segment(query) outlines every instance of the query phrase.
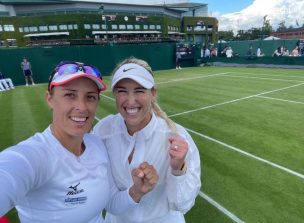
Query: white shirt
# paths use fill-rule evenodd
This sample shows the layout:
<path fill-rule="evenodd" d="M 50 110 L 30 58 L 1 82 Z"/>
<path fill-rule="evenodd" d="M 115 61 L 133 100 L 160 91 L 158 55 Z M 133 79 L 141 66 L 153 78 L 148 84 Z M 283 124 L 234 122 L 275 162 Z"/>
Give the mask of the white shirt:
<path fill-rule="evenodd" d="M 103 144 L 97 141 L 99 140 L 91 134 L 85 134 L 84 141 L 86 148 L 83 154 L 79 157 L 77 157 L 62 146 L 58 140 L 54 137 L 49 127 L 42 133 L 38 133 L 26 140 L 0 153 L 0 216 L 3 215 L 15 205 L 22 223 L 49 223 L 53 222 L 60 223 L 99 223 L 104 222 L 101 213 L 102 209 L 106 207 L 111 212 L 118 213 L 136 205 L 129 196 L 128 191 L 118 192 L 117 188 L 113 182 L 107 154 Z"/>
<path fill-rule="evenodd" d="M 153 114 L 152 118 L 147 126 L 132 136 L 128 134 L 124 121 L 121 114 L 107 116 L 95 125 L 93 132 L 105 143 L 108 152 L 113 174 L 114 180 L 120 190 L 124 190 L 132 184 L 131 170 L 136 167 L 141 163 L 146 161 L 155 167 L 159 176 L 159 181 L 154 189 L 150 192 L 142 197 L 138 205 L 127 213 L 119 216 L 115 216 L 111 214 L 106 214 L 106 222 L 115 223 L 178 223 L 185 222 L 183 214 L 187 212 L 194 204 L 195 199 L 200 189 L 201 184 L 200 177 L 200 163 L 199 152 L 190 135 L 181 126 L 177 125 L 178 131 L 180 135 L 187 140 L 189 147 L 188 153 L 186 159 L 187 169 L 186 174 L 179 176 L 172 175 L 169 163 L 169 157 L 168 153 L 169 143 L 168 138 L 172 133 L 164 119 L 158 117 Z M 131 163 L 128 162 L 128 157 L 134 147 L 134 153 Z"/>
<path fill-rule="evenodd" d="M 231 48 L 230 48 L 226 50 L 226 57 L 229 58 L 233 56 L 233 52 Z"/>

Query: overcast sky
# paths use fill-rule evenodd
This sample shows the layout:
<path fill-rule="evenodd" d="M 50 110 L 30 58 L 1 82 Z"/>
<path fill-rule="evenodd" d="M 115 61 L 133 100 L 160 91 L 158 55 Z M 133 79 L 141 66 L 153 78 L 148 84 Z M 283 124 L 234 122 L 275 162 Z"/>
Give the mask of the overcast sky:
<path fill-rule="evenodd" d="M 291 24 L 295 28 L 304 25 L 304 0 L 255 0 L 250 4 L 243 9 L 230 13 L 226 14 L 217 13 L 219 14 L 212 13 L 214 17 L 215 15 L 219 20 L 219 30 L 234 30 L 234 31 L 242 29 L 247 30 L 253 27 L 256 28 L 262 27 L 263 21 L 263 17 L 267 15 L 267 19 L 269 19 L 270 23 L 275 30 L 280 22 L 285 21 L 285 24 L 288 28 Z M 210 15 L 213 8 L 209 6 L 209 13 Z M 244 0 L 234 0 L 239 2 Z"/>
<path fill-rule="evenodd" d="M 291 24 L 294 27 L 298 27 L 304 25 L 304 0 L 143 0 L 111 0 L 89 0 L 87 1 L 106 2 L 112 2 L 130 4 L 164 4 L 188 2 L 196 2 L 209 4 L 208 5 L 209 16 L 217 17 L 219 21 L 219 30 L 231 30 L 235 31 L 242 29 L 247 30 L 253 27 L 256 28 L 262 27 L 263 21 L 263 17 L 267 15 L 267 18 L 275 30 L 280 22 L 285 21 L 285 24 L 288 28 Z"/>

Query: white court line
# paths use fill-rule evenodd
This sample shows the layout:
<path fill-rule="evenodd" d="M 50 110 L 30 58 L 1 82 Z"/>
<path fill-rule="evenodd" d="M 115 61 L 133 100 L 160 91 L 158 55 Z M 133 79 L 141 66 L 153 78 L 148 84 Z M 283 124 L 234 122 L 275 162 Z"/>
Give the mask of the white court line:
<path fill-rule="evenodd" d="M 166 84 L 175 82 L 191 80 L 203 78 L 216 76 L 221 75 L 229 74 L 231 72 L 227 72 L 223 73 L 213 74 L 202 76 L 194 77 L 182 78 L 174 79 L 169 81 L 157 82 L 156 85 L 162 84 Z M 100 95 L 111 100 L 115 100 L 114 99 L 101 93 Z M 105 92 L 109 92 L 113 90 L 109 89 L 106 89 L 108 90 L 103 91 L 103 93 Z"/>
<path fill-rule="evenodd" d="M 245 222 L 241 220 L 232 213 L 230 212 L 225 208 L 211 198 L 207 195 L 201 191 L 199 193 L 200 196 L 223 213 L 235 222 L 238 223 L 243 223 Z M 98 121 L 102 120 L 100 119 L 99 118 L 95 116 L 95 119 Z"/>
<path fill-rule="evenodd" d="M 222 76 L 229 77 L 244 78 L 256 79 L 267 80 L 280 81 L 295 82 L 303 83 L 304 81 L 294 80 L 286 79 L 270 78 L 259 77 L 251 76 L 250 77 L 248 76 L 232 75 L 229 74 L 229 75 L 222 74 Z"/>
<path fill-rule="evenodd" d="M 203 134 L 187 128 L 186 127 L 187 131 L 188 131 L 201 137 L 216 143 L 228 148 L 235 151 L 252 158 L 262 162 L 279 169 L 303 179 L 304 179 L 304 175 L 295 171 L 274 163 L 265 159 L 259 157 L 235 147 L 227 144 L 218 140 Z"/>
<path fill-rule="evenodd" d="M 100 94 L 100 96 L 104 97 L 112 101 L 115 101 L 115 99 L 109 96 L 103 95 L 105 94 Z"/>
<path fill-rule="evenodd" d="M 270 97 L 264 96 L 256 96 L 256 97 L 268 99 L 281 101 L 286 102 L 300 104 L 304 104 L 304 102 L 302 102 L 290 100 L 283 99 Z"/>
<path fill-rule="evenodd" d="M 180 78 L 168 81 L 160 82 L 156 83 L 156 85 L 169 83 L 182 81 L 191 80 L 197 79 L 210 77 L 222 75 L 228 74 L 231 72 L 227 72 L 223 73 L 213 74 L 202 76 L 192 77 L 184 78 Z"/>
<path fill-rule="evenodd" d="M 220 211 L 223 213 L 232 220 L 237 223 L 244 223 L 244 221 L 243 221 L 236 216 L 225 208 L 215 201 L 210 197 L 201 191 L 199 193 L 200 196 L 211 204 L 215 207 Z"/>
<path fill-rule="evenodd" d="M 304 84 L 304 82 L 294 85 L 282 88 L 269 91 L 260 93 L 258 94 L 248 96 L 236 99 L 233 100 L 220 103 L 207 106 L 196 109 L 190 110 L 183 112 L 178 113 L 171 115 L 167 116 L 169 117 L 173 117 L 190 113 L 194 112 L 211 108 L 227 104 L 232 103 L 243 100 L 259 96 L 266 94 L 267 94 L 279 91 L 284 90 L 295 87 L 299 86 Z"/>
<path fill-rule="evenodd" d="M 268 76 L 279 77 L 289 77 L 300 78 L 304 78 L 304 76 L 299 76 L 285 75 L 275 75 L 271 74 L 259 73 L 244 73 L 232 72 L 238 74 L 244 74 L 255 75 L 259 74 L 258 75 Z"/>

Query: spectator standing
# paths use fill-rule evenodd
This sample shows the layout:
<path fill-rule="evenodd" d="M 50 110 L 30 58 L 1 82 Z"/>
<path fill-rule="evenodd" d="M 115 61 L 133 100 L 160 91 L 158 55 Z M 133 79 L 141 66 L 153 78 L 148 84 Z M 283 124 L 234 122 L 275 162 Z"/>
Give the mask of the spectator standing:
<path fill-rule="evenodd" d="M 181 59 L 181 53 L 177 48 L 176 53 L 176 69 L 182 69 L 180 65 Z"/>
<path fill-rule="evenodd" d="M 26 86 L 30 85 L 29 84 L 29 80 L 31 81 L 32 85 L 35 85 L 33 78 L 33 76 L 31 64 L 27 59 L 27 58 L 24 57 L 22 62 L 21 63 L 21 68 L 25 77 Z"/>
<path fill-rule="evenodd" d="M 206 46 L 205 53 L 204 57 L 206 58 L 210 58 L 211 54 L 210 49 L 207 47 Z"/>

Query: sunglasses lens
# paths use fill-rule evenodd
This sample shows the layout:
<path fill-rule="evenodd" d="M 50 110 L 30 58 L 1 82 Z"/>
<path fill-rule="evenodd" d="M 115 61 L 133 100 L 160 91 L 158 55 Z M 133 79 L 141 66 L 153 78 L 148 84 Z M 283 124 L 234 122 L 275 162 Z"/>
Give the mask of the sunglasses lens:
<path fill-rule="evenodd" d="M 58 70 L 57 73 L 58 71 L 58 75 L 71 74 L 76 73 L 78 70 L 78 66 L 75 64 L 63 64 L 65 65 L 61 65 Z"/>
<path fill-rule="evenodd" d="M 86 66 L 85 64 L 84 69 L 84 70 L 86 73 L 94 75 L 100 78 L 101 77 L 100 73 L 97 69 L 97 68 L 90 66 Z"/>

